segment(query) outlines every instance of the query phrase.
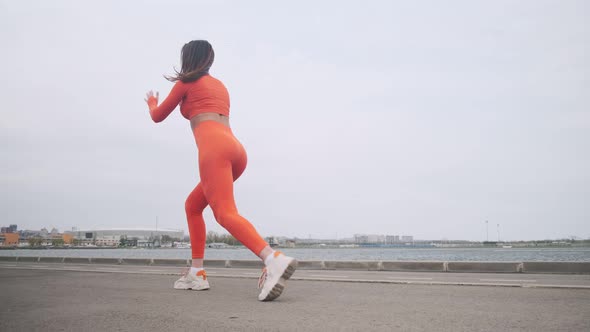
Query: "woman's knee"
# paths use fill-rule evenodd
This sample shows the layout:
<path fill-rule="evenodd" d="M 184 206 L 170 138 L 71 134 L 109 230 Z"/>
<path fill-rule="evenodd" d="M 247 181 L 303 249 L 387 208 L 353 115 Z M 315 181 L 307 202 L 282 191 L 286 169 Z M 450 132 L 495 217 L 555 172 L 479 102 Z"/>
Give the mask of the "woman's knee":
<path fill-rule="evenodd" d="M 195 197 L 197 196 L 192 194 L 190 195 L 189 195 L 185 202 L 185 210 L 187 215 L 201 214 L 206 207 L 207 203 L 203 196 L 202 200 L 197 197 Z"/>
<path fill-rule="evenodd" d="M 226 228 L 231 227 L 234 223 L 239 222 L 240 219 L 237 211 L 225 209 L 217 210 L 213 209 L 213 213 L 216 220 L 222 227 Z"/>

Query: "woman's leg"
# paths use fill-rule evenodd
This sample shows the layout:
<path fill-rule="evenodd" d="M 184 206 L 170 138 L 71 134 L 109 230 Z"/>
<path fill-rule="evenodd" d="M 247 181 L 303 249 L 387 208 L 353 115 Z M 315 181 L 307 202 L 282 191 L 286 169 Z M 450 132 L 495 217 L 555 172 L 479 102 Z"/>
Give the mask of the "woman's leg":
<path fill-rule="evenodd" d="M 257 232 L 250 222 L 244 218 L 238 213 L 234 198 L 233 183 L 242 173 L 246 166 L 246 152 L 237 140 L 227 140 L 227 132 L 214 141 L 215 135 L 211 135 L 208 140 L 203 137 L 196 137 L 199 145 L 199 166 L 204 195 L 212 210 L 218 223 L 230 232 L 240 242 L 263 260 L 266 266 L 259 280 L 260 293 L 257 298 L 262 301 L 271 301 L 280 296 L 285 286 L 285 281 L 290 278 L 297 266 L 297 262 L 294 258 L 285 256 L 280 251 L 274 252 L 266 242 Z"/>
<path fill-rule="evenodd" d="M 203 264 L 204 252 L 206 240 L 206 229 L 204 220 L 202 214 L 208 203 L 203 192 L 203 187 L 200 182 L 189 195 L 185 203 L 185 208 L 188 224 L 191 244 L 192 260 L 192 266 L 196 268 L 202 268 Z"/>
<path fill-rule="evenodd" d="M 192 258 L 192 267 L 186 270 L 180 278 L 174 284 L 174 289 L 191 290 L 206 290 L 210 288 L 207 278 L 206 273 L 203 269 L 203 259 L 206 236 L 205 224 L 203 218 L 202 213 L 204 209 L 208 204 L 203 193 L 202 185 L 198 184 L 194 190 L 189 195 L 186 201 L 185 206 L 189 229 L 189 233 L 191 242 Z"/>
<path fill-rule="evenodd" d="M 234 199 L 233 185 L 234 179 L 237 179 L 245 167 L 245 162 L 236 164 L 236 168 L 232 167 L 232 162 L 228 160 L 217 160 L 217 162 L 209 162 L 201 164 L 200 171 L 205 197 L 213 211 L 215 217 L 219 224 L 227 230 L 239 241 L 259 257 L 261 253 L 268 245 L 264 239 L 260 236 L 251 223 L 239 214 Z"/>

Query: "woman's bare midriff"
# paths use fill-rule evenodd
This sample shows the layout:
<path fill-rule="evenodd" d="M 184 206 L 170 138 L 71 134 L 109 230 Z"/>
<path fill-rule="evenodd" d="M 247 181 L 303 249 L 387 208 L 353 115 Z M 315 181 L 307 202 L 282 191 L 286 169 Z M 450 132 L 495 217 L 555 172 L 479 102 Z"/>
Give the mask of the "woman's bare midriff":
<path fill-rule="evenodd" d="M 223 124 L 228 127 L 230 127 L 229 121 L 229 117 L 225 115 L 220 114 L 211 112 L 206 112 L 208 113 L 202 113 L 195 116 L 190 119 L 191 127 L 194 130 L 201 122 L 208 121 L 214 121 Z"/>

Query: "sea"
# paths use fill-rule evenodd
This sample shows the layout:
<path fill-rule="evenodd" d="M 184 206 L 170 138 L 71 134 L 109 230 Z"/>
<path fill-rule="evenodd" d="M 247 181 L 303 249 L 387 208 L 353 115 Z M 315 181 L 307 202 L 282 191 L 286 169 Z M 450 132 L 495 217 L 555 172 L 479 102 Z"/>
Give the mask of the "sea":
<path fill-rule="evenodd" d="M 280 248 L 285 254 L 295 257 L 299 260 L 362 261 L 485 261 L 508 262 L 538 261 L 575 262 L 590 262 L 590 247 L 576 247 L 574 248 Z M 165 248 L 143 249 L 138 248 L 122 249 L 116 248 L 114 249 L 26 249 L 0 250 L 0 256 L 66 257 L 115 258 L 147 258 L 170 259 L 189 259 L 191 255 L 190 249 Z M 205 259 L 226 260 L 253 260 L 258 258 L 247 249 L 238 247 L 219 249 L 207 248 L 205 252 Z"/>

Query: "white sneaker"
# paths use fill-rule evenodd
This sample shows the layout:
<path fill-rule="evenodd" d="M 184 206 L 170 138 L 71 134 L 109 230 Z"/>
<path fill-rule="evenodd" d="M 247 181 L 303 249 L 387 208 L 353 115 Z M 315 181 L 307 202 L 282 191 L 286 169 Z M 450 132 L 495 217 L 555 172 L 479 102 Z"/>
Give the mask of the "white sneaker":
<path fill-rule="evenodd" d="M 259 301 L 271 301 L 279 297 L 283 291 L 285 286 L 286 280 L 289 279 L 296 269 L 297 267 L 297 262 L 294 258 L 286 256 L 279 251 L 274 252 L 274 259 L 264 268 L 261 277 L 260 275 L 258 286 L 261 291 L 258 297 Z"/>
<path fill-rule="evenodd" d="M 174 284 L 174 289 L 191 290 L 206 290 L 210 288 L 207 278 L 205 270 L 200 270 L 196 275 L 190 274 L 190 267 Z"/>

